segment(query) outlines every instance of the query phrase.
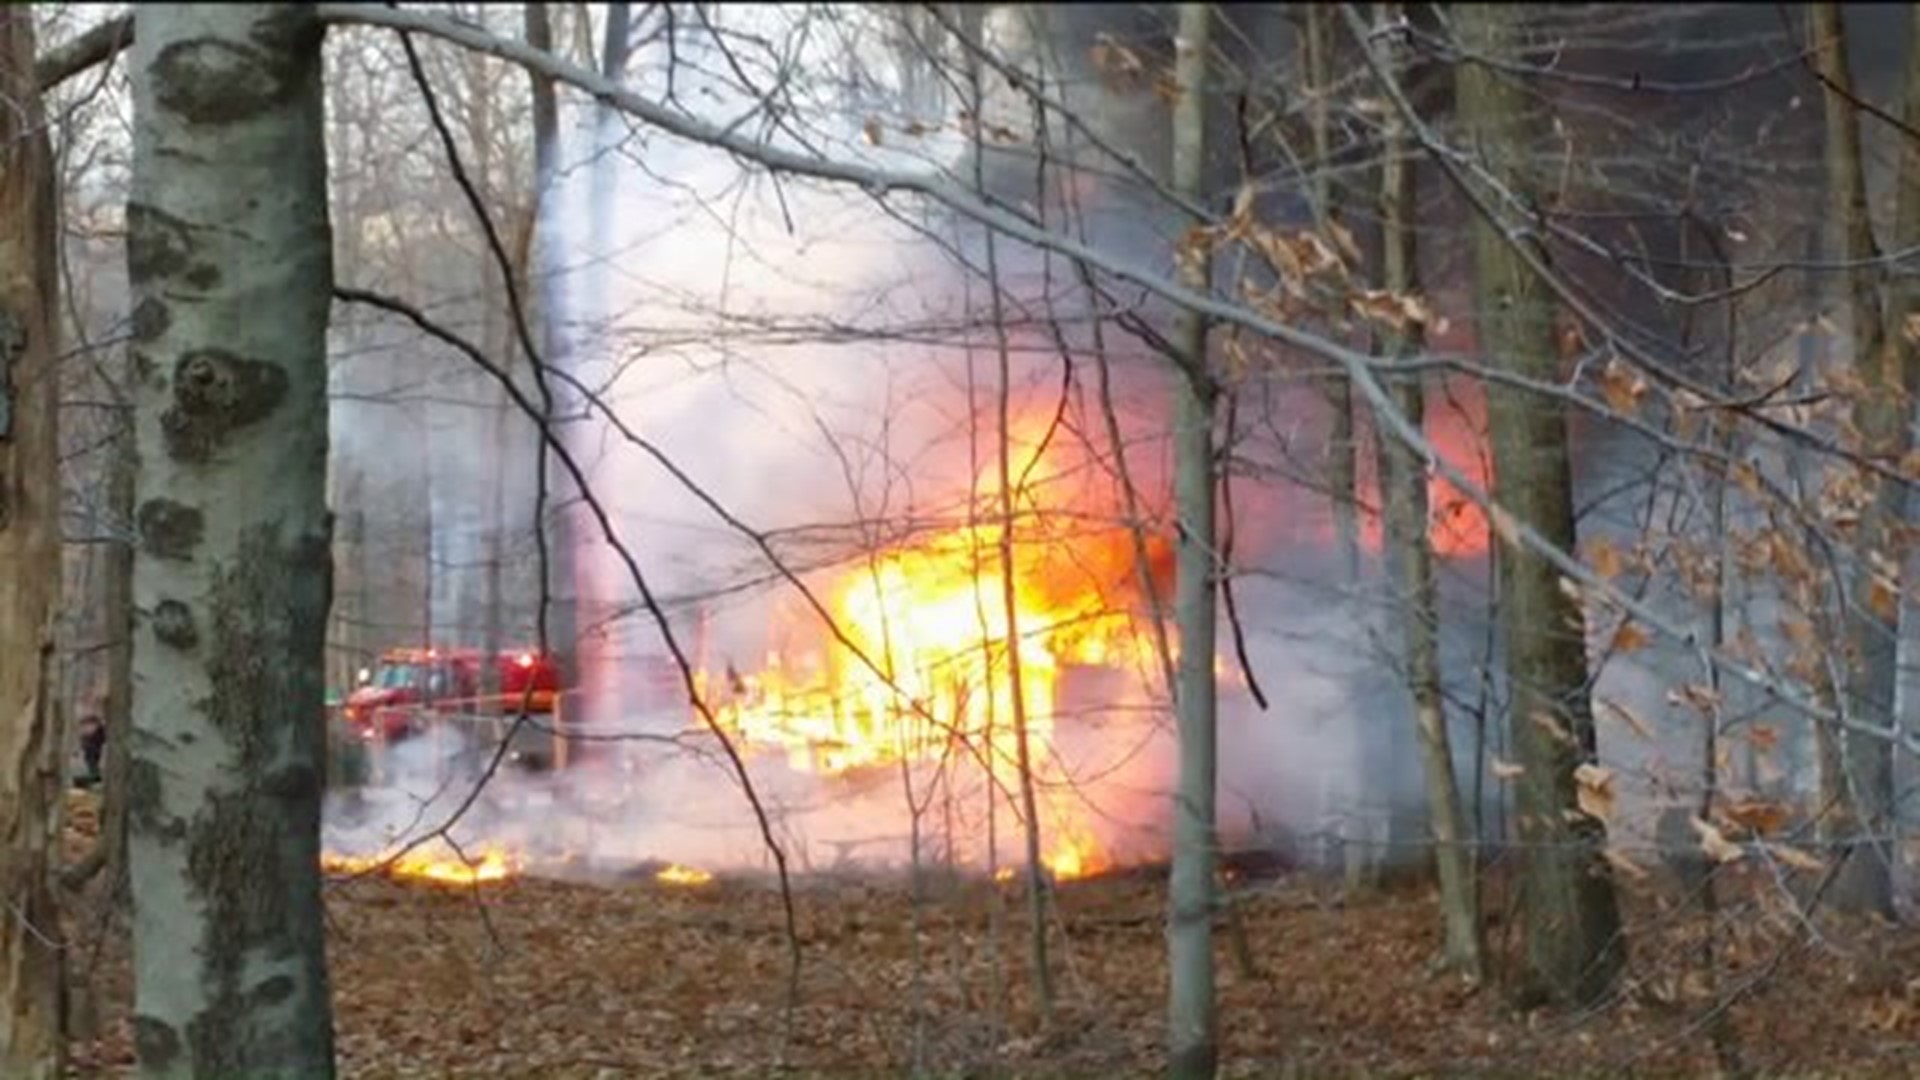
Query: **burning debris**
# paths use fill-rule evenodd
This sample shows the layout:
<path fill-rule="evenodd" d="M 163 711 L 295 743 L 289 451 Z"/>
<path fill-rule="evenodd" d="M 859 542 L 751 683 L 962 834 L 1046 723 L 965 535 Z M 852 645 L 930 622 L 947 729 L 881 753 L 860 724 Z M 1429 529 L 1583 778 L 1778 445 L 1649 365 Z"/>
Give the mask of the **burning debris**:
<path fill-rule="evenodd" d="M 1083 487 L 1073 501 L 1042 505 L 1044 485 L 1029 483 L 1020 489 L 1021 506 L 1010 543 L 1000 519 L 982 511 L 974 522 L 887 547 L 856 561 L 819 592 L 833 624 L 813 634 L 818 644 L 797 654 L 775 649 L 757 674 L 743 675 L 730 667 L 718 697 L 720 721 L 747 750 L 783 755 L 789 770 L 819 777 L 854 777 L 883 770 L 917 769 L 939 776 L 970 769 L 982 782 L 983 798 L 996 798 L 1017 786 L 1023 760 L 1039 776 L 1042 861 L 1059 880 L 1094 875 L 1112 865 L 1074 779 L 1057 768 L 1059 733 L 1077 721 L 1061 694 L 1062 674 L 1079 666 L 1119 671 L 1148 686 L 1160 668 L 1145 587 L 1170 602 L 1173 552 L 1165 537 L 1115 525 L 1122 515 Z M 1015 475 L 1063 472 L 1059 460 L 1032 460 Z M 811 627 L 775 626 L 774 640 L 792 640 Z"/>
<path fill-rule="evenodd" d="M 1028 810 L 1023 774 L 1030 778 L 1040 866 L 1055 881 L 1082 879 L 1164 854 L 1165 752 L 1164 672 L 1179 642 L 1152 621 L 1172 606 L 1173 541 L 1158 525 L 1128 526 L 1151 508 L 1127 508 L 1084 448 L 1025 424 L 1010 474 L 1019 478 L 1010 535 L 997 498 L 997 461 L 970 485 L 972 501 L 950 503 L 946 523 L 876 542 L 808 582 L 818 608 L 791 594 L 768 607 L 764 660 L 757 670 L 697 648 L 696 685 L 741 753 L 799 872 L 903 867 L 911 860 L 990 874 L 1024 865 Z M 499 771 L 473 806 L 461 805 L 487 758 L 484 717 L 412 701 L 385 704 L 409 737 L 366 739 L 358 700 L 345 726 L 381 760 L 377 789 L 343 797 L 330 809 L 328 847 L 341 852 L 385 851 L 459 813 L 459 838 L 468 851 L 497 850 L 496 866 L 472 870 L 451 857 L 393 869 L 394 876 L 453 881 L 527 873 L 646 880 L 678 888 L 706 884 L 714 869 L 759 867 L 760 839 L 733 798 L 716 799 L 711 764 L 685 751 L 686 735 L 657 738 L 694 721 L 684 697 L 669 707 L 625 693 L 649 654 L 639 653 L 611 673 L 583 663 L 579 683 L 549 695 L 550 723 L 525 727 L 523 738 L 566 739 L 555 730 L 592 731 L 546 774 Z M 371 857 L 334 860 L 348 873 L 379 864 Z M 620 706 L 614 715 L 574 705 L 604 699 Z M 1216 659 L 1224 684 L 1233 685 L 1236 669 Z"/>

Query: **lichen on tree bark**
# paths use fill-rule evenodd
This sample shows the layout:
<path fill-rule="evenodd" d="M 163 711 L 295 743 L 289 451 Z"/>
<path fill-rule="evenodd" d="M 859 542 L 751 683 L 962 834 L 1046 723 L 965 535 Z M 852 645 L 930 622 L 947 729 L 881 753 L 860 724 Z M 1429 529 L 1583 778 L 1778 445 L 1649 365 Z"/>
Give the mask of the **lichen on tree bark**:
<path fill-rule="evenodd" d="M 331 284 L 318 25 L 310 5 L 146 5 L 137 9 L 133 64 L 137 123 L 129 209 L 128 269 L 138 321 L 133 384 L 140 461 L 134 579 L 136 705 L 127 782 L 130 869 L 135 909 L 136 1047 L 144 1076 L 326 1076 L 334 1068 L 318 862 L 323 732 L 324 630 L 331 597 L 330 522 L 326 507 L 326 326 Z"/>
<path fill-rule="evenodd" d="M 1501 551 L 1499 591 L 1509 691 L 1509 726 L 1524 769 L 1514 786 L 1521 849 L 1519 877 L 1526 934 L 1525 991 L 1564 1001 L 1594 1001 L 1604 994 L 1623 965 L 1625 943 L 1609 865 L 1604 858 L 1605 824 L 1581 812 L 1574 772 L 1598 752 L 1590 702 L 1583 611 L 1562 587 L 1560 571 L 1537 551 L 1514 544 Z M 1564 412 L 1515 387 L 1492 383 L 1487 391 L 1495 497 L 1500 506 L 1563 551 L 1575 548 L 1571 465 Z M 1481 346 L 1491 365 L 1538 382 L 1560 378 L 1552 294 L 1503 233 L 1504 223 L 1484 219 L 1475 221 L 1473 247 Z M 1482 65 L 1462 65 L 1456 73 L 1460 119 L 1490 178 L 1523 195 L 1535 185 L 1526 164 L 1542 121 L 1536 101 L 1509 76 Z M 1463 48 L 1476 55 L 1518 57 L 1525 6 L 1455 4 L 1455 31 Z"/>

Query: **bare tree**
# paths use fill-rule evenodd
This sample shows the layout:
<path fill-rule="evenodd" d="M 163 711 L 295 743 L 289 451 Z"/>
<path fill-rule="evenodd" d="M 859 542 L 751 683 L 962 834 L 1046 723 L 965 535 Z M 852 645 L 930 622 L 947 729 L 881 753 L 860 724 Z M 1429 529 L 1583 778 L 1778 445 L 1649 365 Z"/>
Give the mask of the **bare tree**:
<path fill-rule="evenodd" d="M 1178 657 L 1175 693 L 1179 763 L 1174 807 L 1174 848 L 1169 900 L 1169 1062 L 1171 1075 L 1184 1078 L 1212 1077 L 1217 1071 L 1219 1049 L 1212 930 L 1216 899 L 1217 693 L 1214 670 L 1216 634 L 1216 540 L 1214 450 L 1216 387 L 1208 360 L 1208 319 L 1198 311 L 1182 310 L 1172 336 L 1184 365 L 1174 383 L 1175 518 L 1178 529 L 1175 611 Z M 1174 188 L 1192 200 L 1201 194 L 1205 154 L 1206 87 L 1213 15 L 1209 3 L 1181 7 L 1176 42 L 1172 175 Z M 1210 278 L 1209 251 L 1181 251 L 1180 279 L 1189 289 L 1204 290 Z"/>
<path fill-rule="evenodd" d="M 1536 551 L 1511 543 L 1500 560 L 1501 623 L 1506 647 L 1510 725 L 1523 772 L 1515 779 L 1528 971 L 1533 990 L 1558 1000 L 1594 1000 L 1606 991 L 1623 962 L 1620 913 L 1603 853 L 1604 823 L 1582 812 L 1576 772 L 1595 758 L 1596 742 L 1590 704 L 1583 611 L 1562 585 L 1560 571 Z M 1497 384 L 1488 389 L 1496 500 L 1502 508 L 1562 550 L 1572 550 L 1575 538 L 1568 440 L 1564 413 L 1523 390 Z M 1559 358 L 1553 299 L 1545 284 L 1503 235 L 1501 222 L 1485 217 L 1475 222 L 1473 245 L 1482 349 L 1502 369 L 1537 382 L 1554 380 Z M 1458 109 L 1467 137 L 1480 149 L 1487 173 L 1512 190 L 1526 191 L 1532 182 L 1526 160 L 1540 121 L 1536 105 L 1508 74 L 1470 63 L 1457 70 Z M 1458 41 L 1474 56 L 1517 59 L 1525 7 L 1464 4 L 1452 8 Z"/>
<path fill-rule="evenodd" d="M 570 363 L 562 321 L 566 317 L 559 277 L 559 246 L 564 242 L 553 226 L 562 219 L 555 199 L 560 143 L 558 99 L 553 78 L 529 68 L 534 156 L 533 187 L 534 210 L 527 238 L 528 265 L 539 281 L 536 288 L 543 350 L 551 362 L 565 367 Z M 549 460 L 542 467 L 550 471 L 549 489 L 560 496 L 547 515 L 550 522 L 535 523 L 538 528 L 552 528 L 547 582 L 540 587 L 552 598 L 549 608 L 549 634 L 554 654 L 568 686 L 577 683 L 579 671 L 576 647 L 582 616 L 577 576 L 582 525 L 568 499 L 567 481 L 560 469 Z M 553 49 L 553 30 L 547 3 L 526 3 L 524 7 L 524 32 L 529 45 L 547 52 Z M 570 414 L 577 395 L 563 381 L 552 389 L 560 415 Z"/>
<path fill-rule="evenodd" d="M 1380 436 L 1378 442 L 1385 535 L 1406 601 L 1403 619 L 1406 675 L 1426 786 L 1429 828 L 1435 844 L 1447 962 L 1464 976 L 1479 979 L 1484 966 L 1476 854 L 1471 849 L 1448 730 L 1439 654 L 1440 610 L 1434 564 L 1426 468 L 1402 441 Z M 1383 134 L 1380 209 L 1382 237 L 1381 287 L 1392 296 L 1412 298 L 1420 289 L 1416 251 L 1415 163 L 1402 120 L 1389 114 Z M 1426 396 L 1418 373 L 1408 373 L 1392 385 L 1395 403 L 1411 424 L 1423 423 Z M 1384 355 L 1411 358 L 1424 351 L 1424 326 L 1410 319 L 1400 332 L 1385 334 Z M 1392 23 L 1400 5 L 1382 4 L 1379 12 L 1382 23 Z"/>
<path fill-rule="evenodd" d="M 1868 200 L 1856 94 L 1846 52 L 1845 28 L 1839 4 L 1809 4 L 1815 70 L 1825 87 L 1826 168 L 1832 217 L 1840 234 L 1840 257 L 1850 268 L 1844 276 L 1855 369 L 1864 383 L 1854 407 L 1854 421 L 1867 453 L 1897 462 L 1911 444 L 1913 378 L 1920 370 L 1905 363 L 1913 351 L 1900 345 L 1900 329 L 1884 322 L 1876 262 L 1879 253 Z M 1893 751 L 1885 739 L 1823 729 L 1823 832 L 1844 863 L 1831 893 L 1836 907 L 1893 915 L 1893 845 L 1887 842 L 1894 818 Z M 1861 523 L 1854 614 L 1848 624 L 1853 666 L 1844 691 L 1855 715 L 1877 725 L 1891 722 L 1898 676 L 1899 603 L 1897 585 L 1888 585 L 1894 563 L 1892 535 L 1905 517 L 1906 486 L 1882 481 Z M 1902 189 L 1901 209 L 1911 211 L 1915 196 Z M 1908 186 L 1920 180 L 1910 173 L 1902 178 Z"/>
<path fill-rule="evenodd" d="M 58 609 L 61 555 L 57 433 L 55 203 L 52 164 L 34 72 L 34 11 L 14 5 L 0 15 L 0 151 L 0 582 L 0 780 L 0 893 L 8 899 L 8 916 L 0 922 L 0 1072 L 26 1077 L 64 1076 L 64 967 L 50 873 L 60 792 L 62 727 L 56 702 L 54 619 Z"/>
<path fill-rule="evenodd" d="M 144 615 L 134 642 L 136 717 L 128 784 L 136 962 L 136 1044 L 144 1076 L 332 1075 L 333 1045 L 320 892 L 319 818 L 323 745 L 324 633 L 330 597 L 325 335 L 332 282 L 320 61 L 322 29 L 309 5 L 154 5 L 137 9 L 133 64 L 136 129 L 128 220 L 128 268 L 134 306 L 137 428 L 142 467 L 136 492 L 135 602 Z"/>
<path fill-rule="evenodd" d="M 1309 94 L 1309 132 L 1315 166 L 1311 182 L 1311 200 L 1317 228 L 1329 238 L 1340 224 L 1338 209 L 1339 196 L 1332 181 L 1332 112 L 1335 96 L 1332 48 L 1332 23 L 1335 13 L 1331 5 L 1309 5 L 1301 12 L 1306 22 L 1305 65 Z M 1351 582 L 1360 574 L 1358 525 L 1355 502 L 1358 444 L 1355 437 L 1351 381 L 1336 376 L 1325 383 L 1331 423 L 1328 439 L 1327 482 L 1344 571 Z M 1368 876 L 1379 854 L 1355 846 L 1350 854 L 1349 880 L 1358 881 Z"/>

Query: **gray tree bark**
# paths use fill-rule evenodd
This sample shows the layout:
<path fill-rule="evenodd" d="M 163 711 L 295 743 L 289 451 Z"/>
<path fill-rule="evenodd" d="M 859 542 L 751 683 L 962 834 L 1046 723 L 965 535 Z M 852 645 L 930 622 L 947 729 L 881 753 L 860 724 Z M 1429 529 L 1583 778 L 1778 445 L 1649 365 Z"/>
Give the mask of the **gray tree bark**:
<path fill-rule="evenodd" d="M 53 837 L 61 793 L 63 732 L 56 700 L 54 629 L 61 580 L 60 501 L 57 435 L 55 201 L 51 158 L 34 71 L 33 11 L 22 5 L 0 11 L 0 164 L 0 892 L 9 906 L 0 924 L 0 1075 L 50 1079 L 64 1074 L 64 968 L 52 881 Z"/>
<path fill-rule="evenodd" d="M 1214 1076 L 1219 1062 L 1212 924 L 1215 909 L 1217 734 L 1216 686 L 1213 665 L 1216 648 L 1216 535 L 1213 437 L 1217 394 L 1207 363 L 1208 324 L 1203 314 L 1182 310 L 1172 337 L 1184 357 L 1184 370 L 1176 374 L 1173 442 L 1177 531 L 1175 620 L 1179 653 L 1174 694 L 1179 746 L 1169 924 L 1169 1074 L 1182 1079 Z M 1175 189 L 1191 198 L 1201 193 L 1205 149 L 1205 85 L 1211 34 L 1211 4 L 1181 5 L 1176 43 L 1175 79 L 1179 89 L 1172 120 L 1172 178 Z M 1189 288 L 1207 288 L 1210 255 L 1202 255 L 1181 261 L 1180 278 Z"/>
<path fill-rule="evenodd" d="M 331 587 L 325 339 L 332 277 L 321 86 L 321 26 L 307 4 L 139 5 L 132 71 L 136 114 L 132 182 L 127 209 L 137 435 L 142 467 L 137 486 L 135 720 L 127 782 L 135 960 L 135 1042 L 142 1076 L 328 1077 L 334 1069 L 321 899 L 319 827 L 324 730 L 324 641 Z"/>
<path fill-rule="evenodd" d="M 1446 723 L 1439 653 L 1440 614 L 1431 533 L 1427 468 L 1404 442 L 1378 433 L 1385 536 L 1406 602 L 1403 620 L 1406 670 L 1426 787 L 1428 819 L 1441 895 L 1445 958 L 1450 967 L 1471 979 L 1481 978 L 1484 966 L 1476 854 L 1468 845 L 1467 826 Z M 1395 295 L 1413 295 L 1420 289 L 1415 232 L 1415 183 L 1411 142 L 1397 112 L 1385 117 L 1381 196 L 1382 288 Z M 1412 424 L 1423 424 L 1425 394 L 1416 372 L 1392 385 L 1394 401 Z M 1412 357 L 1424 350 L 1423 327 L 1411 323 L 1403 333 L 1388 336 L 1384 351 L 1387 356 Z M 1381 22 L 1397 18 L 1399 4 L 1381 4 Z"/>
<path fill-rule="evenodd" d="M 1335 10 L 1329 5 L 1308 5 L 1304 8 L 1307 79 L 1312 95 L 1309 101 L 1309 124 L 1315 170 L 1312 181 L 1313 207 L 1317 227 L 1331 244 L 1333 226 L 1338 223 L 1337 197 L 1332 182 L 1332 120 L 1330 114 L 1333 95 L 1331 24 Z M 1329 379 L 1325 385 L 1331 419 L 1327 481 L 1342 563 L 1349 585 L 1359 577 L 1360 540 L 1355 502 L 1358 446 L 1355 434 L 1351 383 L 1343 375 Z M 1366 864 L 1377 861 L 1373 852 L 1354 846 Z M 1371 867 L 1358 869 L 1359 878 L 1370 877 Z M 1350 879 L 1357 873 L 1350 868 Z"/>
<path fill-rule="evenodd" d="M 1547 559 L 1520 544 L 1509 543 L 1500 560 L 1501 625 L 1507 657 L 1509 722 L 1522 773 L 1515 780 L 1519 843 L 1519 884 L 1527 943 L 1525 992 L 1560 1001 L 1594 1001 L 1608 989 L 1624 960 L 1624 940 L 1609 866 L 1603 855 L 1605 823 L 1579 812 L 1576 768 L 1594 758 L 1597 747 L 1588 694 L 1584 615 Z M 1487 390 L 1497 504 L 1563 550 L 1574 550 L 1576 541 L 1565 416 L 1560 408 L 1524 390 L 1493 383 Z M 1489 363 L 1529 379 L 1551 382 L 1560 378 L 1551 291 L 1509 245 L 1500 222 L 1482 219 L 1475 222 L 1473 245 L 1481 345 Z M 1462 64 L 1457 71 L 1457 108 L 1469 145 L 1477 149 L 1491 178 L 1524 195 L 1531 187 L 1525 161 L 1536 144 L 1540 118 L 1530 98 L 1511 76 L 1480 64 Z M 1453 7 L 1456 34 L 1471 55 L 1516 58 L 1524 5 L 1460 4 Z"/>
<path fill-rule="evenodd" d="M 1005 624 L 1005 672 L 1013 733 L 1025 855 L 1028 910 L 1028 948 L 1035 996 L 1044 1024 L 1052 1022 L 1055 993 L 1047 937 L 1048 879 L 1042 857 L 1043 841 L 1030 732 L 1030 719 L 1020 650 L 1021 632 L 1017 611 L 1016 544 L 1016 501 L 1011 444 L 1012 363 L 996 234 L 988 232 L 983 243 L 989 290 L 989 318 L 994 331 L 997 364 L 995 446 L 999 530 L 996 546 L 1000 566 L 1001 600 Z M 978 55 L 969 54 L 967 65 L 968 108 L 978 117 L 985 114 L 985 89 Z M 986 146 L 983 124 L 972 127 L 971 161 L 975 190 L 986 191 Z M 961 32 L 974 48 L 984 48 L 984 7 L 970 7 L 960 13 Z M 991 727 L 997 719 L 990 716 L 987 743 L 992 746 Z"/>
<path fill-rule="evenodd" d="M 103 598 L 112 645 L 108 652 L 102 720 L 107 732 L 100 813 L 100 842 L 109 892 L 118 906 L 128 903 L 126 778 L 132 732 L 133 544 L 123 537 L 117 538 L 107 554 Z M 109 514 L 117 529 L 129 529 L 133 520 L 138 459 L 130 405 L 116 416 L 117 431 L 108 481 Z"/>
<path fill-rule="evenodd" d="M 1866 190 L 1865 171 L 1842 13 L 1837 3 L 1810 4 L 1815 66 L 1825 84 L 1826 161 L 1831 215 L 1841 234 L 1841 259 L 1860 264 L 1844 275 L 1855 368 L 1866 392 L 1852 410 L 1865 452 L 1898 461 L 1912 441 L 1907 429 L 1914 410 L 1905 390 L 1900 328 L 1884 324 L 1876 269 L 1869 265 L 1878 253 Z M 1842 861 L 1830 893 L 1831 903 L 1843 910 L 1893 915 L 1893 845 L 1886 840 L 1893 826 L 1893 749 L 1886 739 L 1836 732 L 1826 737 L 1839 743 L 1825 757 L 1822 832 Z M 1896 560 L 1893 532 L 1905 515 L 1905 485 L 1881 483 L 1857 533 L 1861 565 L 1847 635 L 1851 661 L 1846 690 L 1854 718 L 1881 726 L 1892 720 L 1898 673 L 1899 604 L 1894 590 L 1880 592 L 1888 599 L 1876 602 L 1874 555 Z M 1901 203 L 1911 211 L 1913 193 L 1902 190 Z"/>
<path fill-rule="evenodd" d="M 534 137 L 534 219 L 529 249 L 537 283 L 540 340 L 545 362 L 569 371 L 561 325 L 564 298 L 559 287 L 559 251 L 562 239 L 555 227 L 560 209 L 556 204 L 554 187 L 560 143 L 557 95 L 553 79 L 529 69 Z M 538 586 L 549 601 L 548 646 L 561 673 L 563 689 L 578 685 L 577 631 L 580 623 L 577 548 L 582 530 L 569 500 L 577 495 L 563 469 L 544 457 L 549 498 L 545 521 L 535 525 L 550 530 L 548 577 Z M 552 52 L 553 43 L 548 4 L 528 3 L 523 6 L 526 40 L 533 47 Z M 566 416 L 578 397 L 564 380 L 551 381 L 556 411 Z"/>

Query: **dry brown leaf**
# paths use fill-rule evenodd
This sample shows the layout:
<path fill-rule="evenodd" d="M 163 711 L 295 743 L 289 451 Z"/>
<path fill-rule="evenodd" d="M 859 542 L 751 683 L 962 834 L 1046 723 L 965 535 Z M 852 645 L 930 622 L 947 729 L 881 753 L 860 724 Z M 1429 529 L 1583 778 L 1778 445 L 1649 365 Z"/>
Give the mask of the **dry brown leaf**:
<path fill-rule="evenodd" d="M 1743 851 L 1740 846 L 1729 841 L 1719 829 L 1705 820 L 1696 817 L 1691 820 L 1691 825 L 1701 841 L 1701 846 L 1706 855 L 1715 862 L 1723 864 L 1735 861 L 1742 857 Z"/>
<path fill-rule="evenodd" d="M 1726 806 L 1722 811 L 1730 821 L 1763 836 L 1778 832 L 1786 826 L 1791 818 L 1790 810 L 1781 803 L 1758 800 L 1740 800 Z"/>
<path fill-rule="evenodd" d="M 1302 250 L 1302 262 L 1307 266 L 1310 273 L 1317 275 L 1345 268 L 1337 252 L 1323 239 L 1316 233 L 1304 232 L 1297 235 L 1296 242 Z"/>
<path fill-rule="evenodd" d="M 1250 367 L 1250 360 L 1238 335 L 1227 338 L 1223 348 L 1228 372 L 1231 381 L 1237 381 L 1245 377 Z"/>
<path fill-rule="evenodd" d="M 1667 698 L 1670 704 L 1687 706 L 1703 713 L 1713 712 L 1719 707 L 1723 699 L 1719 691 L 1712 688 L 1695 684 L 1685 684 L 1669 692 Z"/>
<path fill-rule="evenodd" d="M 1584 588 L 1581 583 L 1569 577 L 1561 576 L 1557 582 L 1560 592 L 1575 604 L 1579 605 L 1583 603 L 1585 597 Z M 1494 520 L 1497 530 L 1500 519 L 1499 515 L 1496 515 Z"/>
<path fill-rule="evenodd" d="M 1597 700 L 1598 704 L 1618 717 L 1640 740 L 1651 741 L 1653 737 L 1652 731 L 1636 713 L 1625 705 L 1615 700 L 1602 698 Z"/>
<path fill-rule="evenodd" d="M 1395 332 L 1404 333 L 1410 326 L 1428 326 L 1432 314 L 1418 296 L 1396 294 L 1382 290 L 1369 290 L 1357 291 L 1348 300 L 1349 309 L 1361 317 L 1391 327 Z"/>
<path fill-rule="evenodd" d="M 1766 534 L 1766 547 L 1774 560 L 1774 570 L 1789 580 L 1806 580 L 1812 576 L 1812 561 L 1791 536 L 1775 528 Z"/>
<path fill-rule="evenodd" d="M 1109 74 L 1135 75 L 1144 70 L 1144 63 L 1136 52 L 1124 45 L 1120 44 L 1108 33 L 1100 33 L 1096 43 L 1091 50 L 1091 58 L 1096 69 Z"/>
<path fill-rule="evenodd" d="M 1891 623 L 1898 618 L 1900 602 L 1899 590 L 1890 580 L 1876 573 L 1870 581 L 1867 600 L 1870 610 L 1884 622 Z"/>
<path fill-rule="evenodd" d="M 1336 220 L 1328 222 L 1328 228 L 1337 247 L 1349 262 L 1357 264 L 1363 260 L 1363 256 L 1351 231 Z"/>
<path fill-rule="evenodd" d="M 1576 768 L 1574 775 L 1577 785 L 1576 794 L 1577 804 L 1583 813 L 1603 823 L 1609 822 L 1615 808 L 1616 800 L 1613 788 L 1613 773 L 1604 767 L 1590 763 L 1584 763 Z"/>
<path fill-rule="evenodd" d="M 863 123 L 863 131 L 868 142 L 875 147 L 881 145 L 883 129 L 881 123 L 877 118 L 870 117 Z"/>
<path fill-rule="evenodd" d="M 1613 636 L 1611 647 L 1613 651 L 1622 654 L 1632 653 L 1645 646 L 1649 640 L 1648 634 L 1630 622 L 1623 622 L 1618 628 Z"/>
<path fill-rule="evenodd" d="M 1537 711 L 1530 716 L 1531 722 L 1558 741 L 1569 743 L 1573 742 L 1572 736 L 1558 718 L 1549 713 L 1542 711 Z"/>
<path fill-rule="evenodd" d="M 1646 391 L 1646 384 L 1638 374 L 1616 359 L 1608 362 L 1601 375 L 1602 393 L 1610 408 L 1619 413 L 1629 415 L 1637 411 L 1639 401 Z"/>
<path fill-rule="evenodd" d="M 1610 864 L 1634 880 L 1645 880 L 1650 876 L 1647 870 L 1641 866 L 1625 852 L 1610 846 L 1603 849 L 1602 854 Z"/>
<path fill-rule="evenodd" d="M 1821 872 L 1827 868 L 1824 861 L 1812 854 L 1791 846 L 1780 844 L 1767 844 L 1765 850 L 1781 862 L 1793 868 L 1810 872 Z"/>
<path fill-rule="evenodd" d="M 1233 207 L 1224 228 L 1224 239 L 1230 242 L 1243 242 L 1250 236 L 1254 221 L 1254 206 L 1257 196 L 1256 190 L 1252 184 L 1243 184 L 1236 194 Z"/>
<path fill-rule="evenodd" d="M 1596 574 L 1604 580 L 1611 581 L 1619 577 L 1625 568 L 1625 559 L 1617 547 L 1604 537 L 1596 537 L 1589 544 L 1589 559 Z"/>

